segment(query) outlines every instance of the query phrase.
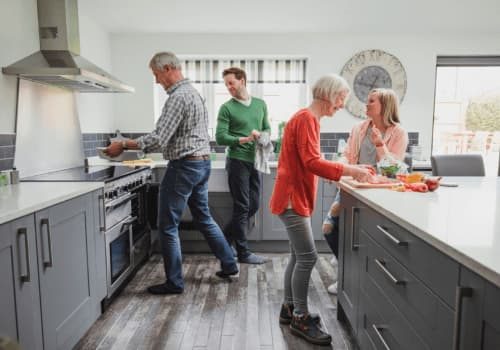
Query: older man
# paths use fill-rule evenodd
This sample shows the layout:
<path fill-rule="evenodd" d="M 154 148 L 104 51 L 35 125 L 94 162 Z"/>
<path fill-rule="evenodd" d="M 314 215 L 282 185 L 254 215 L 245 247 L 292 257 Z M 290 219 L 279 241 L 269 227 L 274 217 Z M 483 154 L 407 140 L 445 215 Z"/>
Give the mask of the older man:
<path fill-rule="evenodd" d="M 115 156 L 128 148 L 140 148 L 146 151 L 161 148 L 164 158 L 169 161 L 166 172 L 160 187 L 159 212 L 159 228 L 166 278 L 166 282 L 158 285 L 150 286 L 147 290 L 153 294 L 178 294 L 183 292 L 182 260 L 178 229 L 181 216 L 187 204 L 195 221 L 215 255 L 221 261 L 221 270 L 215 273 L 220 277 L 227 277 L 238 273 L 237 265 L 231 250 L 221 230 L 210 214 L 208 203 L 208 181 L 211 169 L 211 163 L 209 157 L 208 113 L 202 97 L 182 75 L 180 62 L 174 54 L 169 52 L 161 52 L 154 55 L 149 64 L 157 83 L 162 85 L 169 97 L 166 101 L 155 129 L 151 133 L 133 140 L 111 143 L 106 152 L 111 156 Z"/>

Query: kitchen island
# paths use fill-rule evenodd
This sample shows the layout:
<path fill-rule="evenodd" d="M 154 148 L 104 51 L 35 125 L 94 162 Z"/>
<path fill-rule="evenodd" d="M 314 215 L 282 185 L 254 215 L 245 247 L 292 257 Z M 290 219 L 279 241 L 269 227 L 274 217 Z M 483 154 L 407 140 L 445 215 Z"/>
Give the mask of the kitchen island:
<path fill-rule="evenodd" d="M 339 265 L 339 318 L 349 323 L 362 349 L 376 348 L 429 349 L 477 349 L 500 349 L 500 253 L 500 180 L 496 178 L 473 178 L 449 177 L 441 181 L 457 183 L 459 187 L 440 187 L 437 191 L 425 193 L 401 192 L 378 189 L 356 189 L 341 182 L 342 200 Z"/>

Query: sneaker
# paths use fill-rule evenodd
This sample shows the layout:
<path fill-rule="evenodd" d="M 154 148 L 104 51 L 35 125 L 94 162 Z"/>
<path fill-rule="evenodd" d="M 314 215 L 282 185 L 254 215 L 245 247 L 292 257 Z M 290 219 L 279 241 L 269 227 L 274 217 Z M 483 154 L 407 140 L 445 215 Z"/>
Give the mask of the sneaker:
<path fill-rule="evenodd" d="M 294 306 L 293 304 L 282 304 L 279 320 L 280 324 L 287 325 L 291 323 L 293 314 Z M 319 314 L 311 313 L 310 316 L 317 324 L 320 324 L 321 320 Z"/>
<path fill-rule="evenodd" d="M 331 343 L 332 339 L 330 335 L 321 330 L 320 326 L 313 320 L 310 314 L 297 316 L 293 314 L 292 320 L 290 325 L 290 329 L 293 334 L 300 337 L 313 344 L 320 345 L 328 345 Z"/>
<path fill-rule="evenodd" d="M 237 275 L 239 273 L 238 269 L 235 270 L 230 272 L 226 272 L 222 270 L 216 272 L 216 276 L 227 279 L 228 278 L 231 276 Z"/>
<path fill-rule="evenodd" d="M 161 284 L 151 286 L 147 288 L 147 289 L 150 294 L 159 295 L 179 294 L 183 293 L 183 289 L 179 288 L 175 288 L 171 286 L 166 282 Z"/>
<path fill-rule="evenodd" d="M 248 264 L 261 264 L 265 263 L 270 260 L 266 257 L 262 256 L 260 256 L 252 253 L 245 257 L 240 257 L 238 258 L 238 262 Z"/>
<path fill-rule="evenodd" d="M 330 261 L 331 265 L 335 267 L 336 266 L 338 265 L 338 261 L 334 255 L 333 255 L 331 260 Z"/>
<path fill-rule="evenodd" d="M 338 284 L 336 281 L 334 284 L 330 285 L 327 289 L 328 293 L 333 295 L 337 295 L 337 288 Z"/>

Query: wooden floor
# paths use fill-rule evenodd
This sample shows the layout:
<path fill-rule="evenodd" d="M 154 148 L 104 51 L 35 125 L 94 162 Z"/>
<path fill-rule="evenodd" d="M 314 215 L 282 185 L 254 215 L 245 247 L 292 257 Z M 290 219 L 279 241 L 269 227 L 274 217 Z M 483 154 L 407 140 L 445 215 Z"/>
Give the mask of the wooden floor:
<path fill-rule="evenodd" d="M 309 293 L 310 312 L 318 312 L 321 316 L 323 326 L 333 337 L 332 347 L 313 346 L 291 334 L 287 326 L 280 326 L 278 319 L 283 296 L 283 273 L 288 259 L 286 254 L 269 254 L 271 261 L 262 265 L 240 265 L 240 274 L 230 283 L 213 275 L 220 268 L 217 260 L 209 255 L 184 255 L 185 292 L 181 295 L 163 296 L 150 295 L 145 290 L 148 285 L 162 283 L 164 279 L 162 258 L 155 254 L 141 269 L 130 283 L 114 301 L 79 343 L 76 349 L 221 349 L 253 350 L 290 349 L 353 349 L 352 341 L 342 325 L 336 321 L 336 297 L 329 295 L 326 289 L 336 277 L 336 270 L 330 263 L 331 255 L 321 255 L 312 274 Z"/>

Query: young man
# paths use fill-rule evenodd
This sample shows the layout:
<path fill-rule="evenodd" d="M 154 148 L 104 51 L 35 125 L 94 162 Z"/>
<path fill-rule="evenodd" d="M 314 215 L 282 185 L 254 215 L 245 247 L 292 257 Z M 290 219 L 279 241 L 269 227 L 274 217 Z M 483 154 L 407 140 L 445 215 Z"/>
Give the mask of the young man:
<path fill-rule="evenodd" d="M 250 96 L 246 87 L 246 72 L 239 68 L 234 67 L 224 70 L 223 75 L 225 84 L 232 98 L 220 107 L 216 131 L 216 140 L 218 144 L 229 146 L 226 164 L 229 186 L 233 201 L 233 213 L 231 221 L 225 233 L 229 242 L 235 244 L 239 263 L 262 264 L 268 260 L 264 257 L 253 254 L 248 247 L 247 235 L 249 220 L 257 211 L 259 207 L 260 175 L 254 166 L 255 156 L 255 142 L 263 131 L 270 132 L 270 127 L 267 115 L 267 106 L 263 100 Z"/>
<path fill-rule="evenodd" d="M 160 186 L 159 213 L 159 228 L 166 278 L 167 282 L 149 287 L 148 291 L 153 294 L 178 294 L 183 292 L 184 284 L 182 273 L 182 258 L 179 239 L 178 228 L 183 211 L 187 204 L 200 231 L 205 237 L 211 249 L 221 263 L 221 270 L 215 273 L 220 277 L 227 277 L 238 273 L 238 268 L 230 247 L 218 225 L 211 216 L 208 205 L 208 181 L 211 169 L 211 163 L 209 157 L 208 113 L 202 98 L 182 74 L 179 59 L 171 52 L 161 52 L 154 55 L 150 62 L 150 67 L 157 83 L 162 85 L 169 96 L 154 131 L 137 139 L 111 143 L 106 152 L 111 156 L 119 155 L 125 148 L 140 148 L 146 151 L 161 148 L 164 158 L 169 161 L 165 175 Z"/>

